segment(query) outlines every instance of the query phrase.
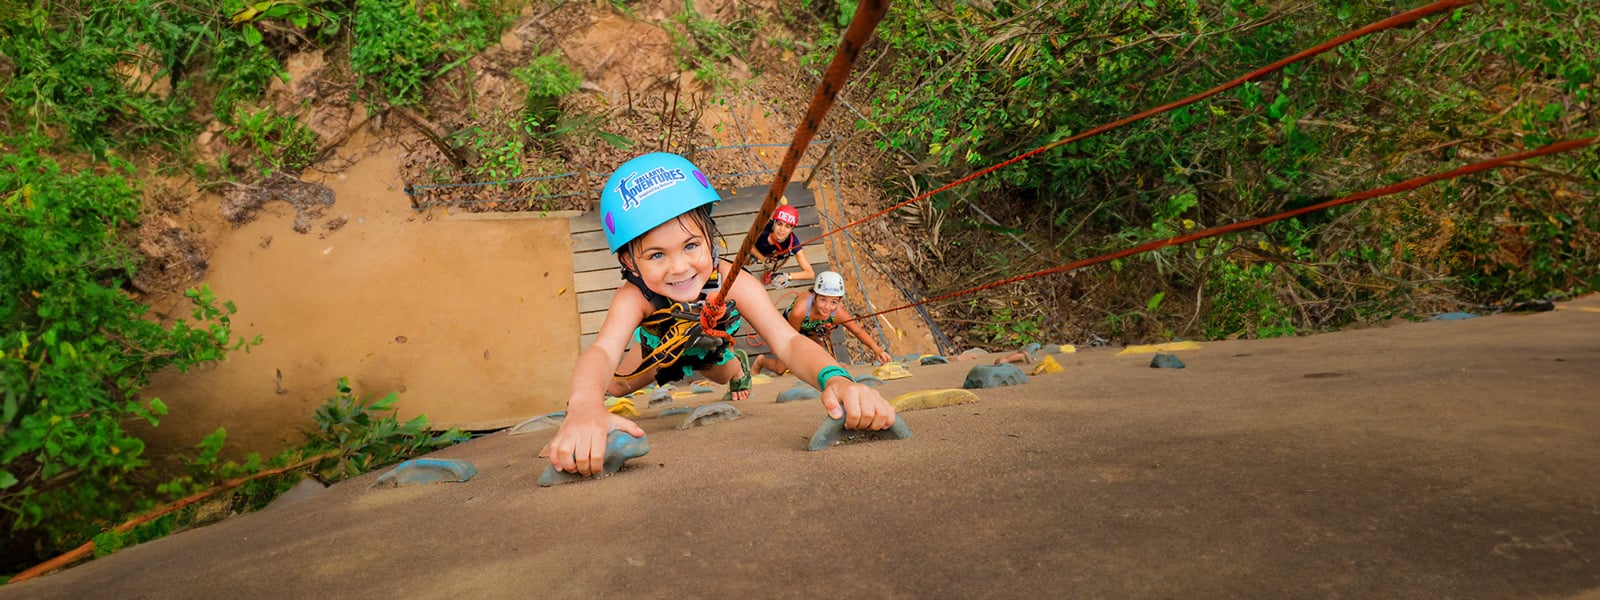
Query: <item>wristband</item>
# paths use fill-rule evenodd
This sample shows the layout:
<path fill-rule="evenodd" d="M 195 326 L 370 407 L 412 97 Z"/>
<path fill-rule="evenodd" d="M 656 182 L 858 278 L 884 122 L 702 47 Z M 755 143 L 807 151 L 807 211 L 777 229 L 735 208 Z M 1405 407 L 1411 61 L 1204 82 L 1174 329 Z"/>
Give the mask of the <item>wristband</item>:
<path fill-rule="evenodd" d="M 820 370 L 817 376 L 818 386 L 819 390 L 825 388 L 827 381 L 834 377 L 843 377 L 853 382 L 855 381 L 851 375 L 844 369 L 836 365 L 830 365 Z"/>

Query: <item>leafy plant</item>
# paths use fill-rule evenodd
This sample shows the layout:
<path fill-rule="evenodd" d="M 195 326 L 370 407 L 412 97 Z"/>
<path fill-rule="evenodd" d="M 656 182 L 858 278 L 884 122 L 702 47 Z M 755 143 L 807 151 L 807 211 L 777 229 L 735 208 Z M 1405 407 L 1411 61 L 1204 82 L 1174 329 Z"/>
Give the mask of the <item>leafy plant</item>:
<path fill-rule="evenodd" d="M 235 119 L 235 126 L 224 131 L 222 136 L 229 142 L 242 145 L 253 153 L 254 171 L 257 176 L 266 177 L 279 171 L 297 172 L 313 162 L 318 151 L 316 134 L 292 116 L 276 114 L 271 108 L 249 112 Z"/>
<path fill-rule="evenodd" d="M 428 434 L 428 420 L 423 414 L 403 423 L 397 419 L 398 394 L 392 392 L 377 401 L 355 395 L 346 378 L 341 378 L 336 387 L 337 393 L 316 410 L 314 418 L 318 429 L 309 435 L 308 455 L 328 450 L 341 450 L 340 454 L 317 464 L 312 471 L 326 481 L 340 481 L 395 463 L 415 455 L 463 441 L 468 438 L 461 430 L 453 429 L 437 434 Z"/>
<path fill-rule="evenodd" d="M 204 287 L 186 293 L 195 306 L 191 321 L 178 320 L 166 326 L 144 317 L 148 308 L 121 291 L 137 263 L 115 236 L 118 229 L 132 224 L 138 217 L 139 195 L 128 182 L 133 166 L 112 157 L 104 174 L 88 170 L 67 174 L 53 161 L 26 147 L 0 155 L 0 256 L 5 257 L 0 273 L 0 391 L 0 527 L 12 532 L 3 551 L 8 558 L 27 554 L 45 542 L 69 548 L 97 532 L 101 523 L 152 503 L 142 484 L 144 443 L 122 428 L 128 418 L 156 424 L 168 408 L 158 399 L 138 396 L 152 373 L 170 367 L 183 371 L 195 365 L 222 360 L 228 352 L 251 343 L 233 339 L 230 318 L 235 308 Z"/>
<path fill-rule="evenodd" d="M 410 105 L 421 101 L 423 86 L 432 79 L 454 68 L 471 56 L 491 44 L 509 19 L 499 11 L 500 1 L 488 0 L 467 4 L 437 0 L 357 0 L 353 17 L 354 42 L 350 55 L 353 71 L 374 88 L 380 101 L 396 105 Z"/>

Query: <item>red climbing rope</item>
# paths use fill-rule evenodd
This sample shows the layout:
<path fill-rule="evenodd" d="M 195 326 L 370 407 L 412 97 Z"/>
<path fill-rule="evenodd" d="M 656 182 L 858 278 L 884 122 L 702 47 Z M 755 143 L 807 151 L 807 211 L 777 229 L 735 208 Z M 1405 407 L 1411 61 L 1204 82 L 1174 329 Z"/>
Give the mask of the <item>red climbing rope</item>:
<path fill-rule="evenodd" d="M 1476 0 L 1441 0 L 1431 4 L 1381 20 L 1285 58 L 1206 91 L 1174 102 L 1153 108 L 1040 147 L 1005 161 L 978 171 L 955 181 L 863 218 L 826 232 L 806 241 L 802 245 L 809 245 L 825 237 L 882 216 L 892 211 L 925 199 L 1049 150 L 1107 132 L 1152 116 L 1192 104 L 1243 84 L 1251 80 L 1279 70 L 1288 65 L 1311 57 L 1370 34 L 1408 24 L 1430 15 L 1476 3 Z"/>
<path fill-rule="evenodd" d="M 859 5 L 839 47 L 814 95 L 777 172 L 765 200 L 735 258 L 728 279 L 715 296 L 707 300 L 708 307 L 715 305 L 720 309 L 726 296 L 748 259 L 754 243 L 778 204 L 789 181 L 800 160 L 838 94 L 847 80 L 854 61 L 887 11 L 889 0 L 863 0 Z"/>
<path fill-rule="evenodd" d="M 1391 185 L 1276 214 L 1155 241 L 1119 251 L 1050 268 L 1029 274 L 1017 276 L 857 317 L 850 320 L 862 320 L 897 311 L 1047 275 L 1065 272 L 1169 246 L 1177 245 L 1236 231 L 1247 229 L 1317 211 L 1411 190 L 1439 181 L 1506 166 L 1519 166 L 1513 163 L 1540 156 L 1573 150 L 1595 143 L 1597 136 L 1554 143 L 1537 149 L 1499 157 L 1467 165 L 1448 171 L 1415 178 Z"/>

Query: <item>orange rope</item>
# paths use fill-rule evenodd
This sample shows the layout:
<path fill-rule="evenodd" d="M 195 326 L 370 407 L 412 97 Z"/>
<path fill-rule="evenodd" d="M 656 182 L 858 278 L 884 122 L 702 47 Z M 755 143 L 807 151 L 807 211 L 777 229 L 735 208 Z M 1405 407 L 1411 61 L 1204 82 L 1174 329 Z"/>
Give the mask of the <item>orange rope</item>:
<path fill-rule="evenodd" d="M 814 95 L 777 172 L 760 211 L 756 214 L 750 229 L 735 258 L 733 267 L 727 280 L 715 297 L 708 299 L 707 306 L 715 305 L 720 307 L 748 259 L 754 243 L 783 195 L 783 191 L 811 140 L 815 135 L 824 117 L 847 80 L 852 66 L 861 49 L 866 45 L 877 25 L 888 11 L 888 0 L 863 0 L 859 5 L 839 47 Z"/>
<path fill-rule="evenodd" d="M 252 480 L 301 468 L 340 454 L 343 450 L 336 450 L 303 460 L 296 464 L 229 480 L 218 486 L 192 495 L 134 518 L 114 528 L 115 532 L 127 532 L 135 527 L 205 499 L 217 493 L 231 489 Z M 92 554 L 95 544 L 92 540 L 72 550 L 26 570 L 10 579 L 10 584 L 37 577 L 66 567 Z"/>
<path fill-rule="evenodd" d="M 808 245 L 830 235 L 882 216 L 890 212 L 966 183 L 993 172 L 1049 150 L 1107 132 L 1161 113 L 1192 104 L 1243 84 L 1251 80 L 1276 71 L 1290 64 L 1301 61 L 1367 35 L 1411 23 L 1429 15 L 1474 4 L 1477 0 L 1440 0 L 1432 4 L 1402 13 L 1366 26 L 1258 69 L 1204 92 L 1112 122 L 1046 145 L 974 173 L 938 188 L 805 241 L 802 245 Z"/>
<path fill-rule="evenodd" d="M 1519 166 L 1512 163 L 1540 156 L 1568 151 L 1586 146 L 1596 141 L 1597 136 L 1554 143 L 1534 150 L 1499 157 L 1467 165 L 1448 171 L 1415 178 L 1391 185 L 1273 215 L 1207 229 L 1188 234 L 1155 241 L 1119 251 L 1039 271 L 1002 280 L 853 318 L 851 321 L 865 319 L 888 313 L 1047 275 L 1069 271 L 1169 246 L 1177 245 L 1257 226 L 1317 211 L 1411 190 L 1439 181 L 1506 166 Z"/>

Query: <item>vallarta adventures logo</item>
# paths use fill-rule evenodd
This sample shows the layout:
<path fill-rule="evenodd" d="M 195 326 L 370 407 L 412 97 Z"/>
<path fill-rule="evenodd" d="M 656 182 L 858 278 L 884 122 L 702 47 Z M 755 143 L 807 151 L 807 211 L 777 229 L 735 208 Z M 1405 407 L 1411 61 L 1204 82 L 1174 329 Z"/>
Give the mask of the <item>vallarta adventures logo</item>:
<path fill-rule="evenodd" d="M 643 200 L 659 192 L 669 188 L 678 182 L 687 179 L 683 169 L 659 167 L 641 174 L 634 173 L 622 178 L 617 185 L 617 191 L 622 199 L 622 210 L 626 211 L 638 207 Z"/>

